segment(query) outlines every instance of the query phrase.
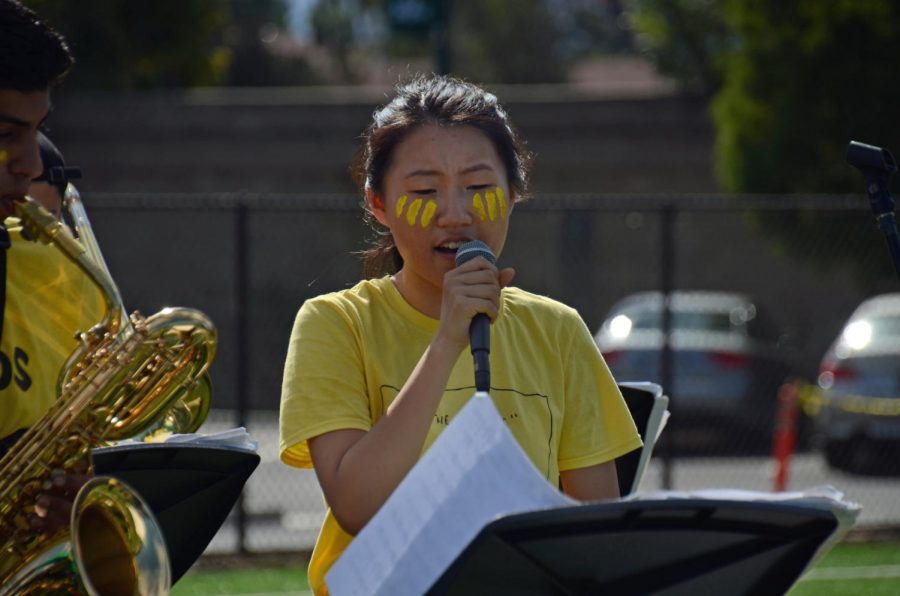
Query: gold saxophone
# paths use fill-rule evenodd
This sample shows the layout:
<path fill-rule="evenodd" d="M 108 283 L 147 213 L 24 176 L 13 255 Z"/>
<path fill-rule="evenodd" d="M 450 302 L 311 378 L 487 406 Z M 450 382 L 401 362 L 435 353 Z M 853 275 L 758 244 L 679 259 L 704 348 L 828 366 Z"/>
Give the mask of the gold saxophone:
<path fill-rule="evenodd" d="M 167 594 L 171 583 L 168 556 L 161 532 L 147 505 L 127 484 L 110 477 L 93 477 L 78 493 L 73 504 L 70 526 L 52 535 L 38 534 L 29 528 L 28 517 L 39 494 L 49 488 L 55 470 L 92 474 L 90 449 L 106 442 L 142 436 L 164 427 L 173 432 L 193 432 L 202 424 L 209 407 L 211 386 L 207 372 L 215 353 L 216 331 L 211 321 L 200 311 L 184 308 L 167 308 L 147 318 L 136 312 L 127 317 L 117 288 L 108 271 L 75 188 L 69 184 L 65 202 L 78 237 L 29 197 L 15 206 L 29 239 L 54 245 L 83 270 L 103 293 L 106 309 L 102 322 L 79 336 L 79 344 L 59 374 L 58 400 L 41 420 L 28 430 L 0 462 L 0 594 Z"/>

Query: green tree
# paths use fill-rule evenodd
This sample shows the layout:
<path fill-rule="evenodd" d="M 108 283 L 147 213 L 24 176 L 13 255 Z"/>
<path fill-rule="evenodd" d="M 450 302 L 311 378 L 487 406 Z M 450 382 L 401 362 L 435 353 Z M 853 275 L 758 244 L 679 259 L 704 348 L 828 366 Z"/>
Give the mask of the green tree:
<path fill-rule="evenodd" d="M 591 56 L 633 52 L 633 43 L 629 31 L 621 26 L 622 6 L 619 0 L 484 0 L 469 2 L 451 1 L 450 27 L 451 61 L 454 72 L 477 81 L 503 83 L 552 83 L 566 80 L 568 72 L 577 61 Z"/>
<path fill-rule="evenodd" d="M 668 75 L 679 82 L 684 92 L 692 95 L 711 96 L 722 86 L 723 71 L 721 62 L 734 37 L 723 15 L 723 8 L 726 0 L 630 0 L 627 4 L 626 14 L 635 35 L 637 49 L 653 61 L 660 72 Z"/>
<path fill-rule="evenodd" d="M 900 147 L 900 119 L 896 114 L 895 98 L 900 94 L 900 69 L 896 58 L 900 53 L 900 3 L 887 0 L 634 0 L 631 4 L 631 20 L 640 41 L 664 71 L 682 78 L 685 88 L 711 95 L 712 114 L 716 129 L 715 166 L 721 186 L 728 191 L 740 193 L 833 193 L 860 192 L 864 189 L 861 175 L 843 161 L 848 141 L 857 140 L 889 148 Z M 802 213 L 761 214 L 756 222 L 787 252 L 817 261 L 826 268 L 841 262 L 851 263 L 863 284 L 874 287 L 893 274 L 891 262 L 870 214 Z"/>
<path fill-rule="evenodd" d="M 900 95 L 900 27 L 900 4 L 890 0 L 839 1 L 797 0 L 729 0 L 725 16 L 738 43 L 723 59 L 723 85 L 713 101 L 713 113 L 717 128 L 717 165 L 721 182 L 729 190 L 748 192 L 843 192 L 861 189 L 859 174 L 843 164 L 847 143 L 853 139 L 887 147 L 900 143 L 900 120 L 895 99 Z"/>
<path fill-rule="evenodd" d="M 900 81 L 897 57 L 900 53 L 900 5 L 890 0 L 840 1 L 792 0 L 728 0 L 726 17 L 739 43 L 723 59 L 723 85 L 713 101 L 713 115 L 716 126 L 716 165 L 719 178 L 725 189 L 742 192 L 815 193 L 863 192 L 864 183 L 859 172 L 845 163 L 846 146 L 851 139 L 886 147 L 900 147 L 900 126 L 895 99 L 900 93 Z M 893 266 L 881 234 L 876 230 L 872 214 L 864 212 L 851 214 L 798 212 L 760 216 L 759 223 L 788 253 L 815 260 L 825 268 L 840 263 L 850 263 L 861 285 L 874 289 L 893 277 Z"/>
<path fill-rule="evenodd" d="M 451 60 L 453 73 L 482 82 L 525 83 L 558 82 L 564 79 L 565 65 L 559 47 L 560 31 L 545 1 L 482 0 L 478 2 L 455 2 L 450 22 Z"/>
<path fill-rule="evenodd" d="M 66 86 L 89 89 L 148 89 L 220 84 L 229 67 L 230 53 L 223 43 L 222 34 L 230 18 L 229 5 L 221 0 L 158 0 L 154 2 L 118 2 L 106 0 L 27 0 L 27 4 L 64 35 L 73 49 L 78 65 L 71 74 Z"/>
<path fill-rule="evenodd" d="M 286 0 L 158 0 L 154 2 L 127 2 L 123 0 L 26 0 L 28 4 L 66 36 L 79 65 L 71 72 L 67 87 L 97 90 L 139 90 L 209 86 L 266 86 L 304 84 L 318 81 L 301 55 L 277 52 L 286 29 Z"/>
<path fill-rule="evenodd" d="M 359 65 L 365 61 L 358 58 L 386 57 L 393 61 L 406 59 L 413 64 L 429 64 L 431 69 L 438 70 L 448 62 L 451 74 L 484 83 L 542 83 L 563 81 L 573 62 L 589 54 L 627 52 L 631 46 L 630 33 L 618 25 L 621 12 L 620 0 L 480 0 L 473 2 L 458 0 L 333 0 L 319 3 L 313 15 L 313 24 L 318 42 L 329 49 L 347 78 L 361 77 L 360 68 L 350 68 L 347 64 Z"/>

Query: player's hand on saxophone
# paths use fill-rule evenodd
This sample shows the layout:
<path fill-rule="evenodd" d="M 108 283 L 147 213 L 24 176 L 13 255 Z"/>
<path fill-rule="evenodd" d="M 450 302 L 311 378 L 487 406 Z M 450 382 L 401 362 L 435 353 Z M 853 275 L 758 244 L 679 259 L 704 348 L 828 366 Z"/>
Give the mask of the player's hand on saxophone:
<path fill-rule="evenodd" d="M 29 522 L 32 528 L 47 535 L 52 535 L 61 529 L 69 526 L 72 507 L 73 502 L 79 490 L 92 477 L 87 473 L 87 465 L 83 462 L 78 462 L 74 470 L 68 473 L 61 470 L 54 470 L 50 476 L 49 486 L 38 496 L 35 503 L 34 512 L 30 517 Z"/>

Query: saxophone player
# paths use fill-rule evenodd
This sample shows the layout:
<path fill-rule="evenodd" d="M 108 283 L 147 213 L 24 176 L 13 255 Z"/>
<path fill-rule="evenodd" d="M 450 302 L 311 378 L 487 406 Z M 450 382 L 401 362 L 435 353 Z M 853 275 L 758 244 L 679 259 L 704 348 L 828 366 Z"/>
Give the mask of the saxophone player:
<path fill-rule="evenodd" d="M 48 245 L 24 240 L 18 220 L 12 217 L 14 202 L 23 200 L 33 179 L 41 176 L 43 169 L 39 148 L 39 132 L 50 111 L 50 88 L 64 77 L 74 61 L 63 38 L 28 9 L 15 0 L 0 0 L 0 213 L 0 285 L 3 308 L 0 329 L 0 456 L 12 447 L 25 429 L 41 418 L 57 397 L 57 377 L 67 357 L 76 345 L 75 332 L 89 328 L 102 314 L 102 296 L 79 269 Z M 50 533 L 67 524 L 71 499 L 87 478 L 76 471 L 52 476 L 51 487 L 38 497 L 30 523 L 35 531 Z"/>

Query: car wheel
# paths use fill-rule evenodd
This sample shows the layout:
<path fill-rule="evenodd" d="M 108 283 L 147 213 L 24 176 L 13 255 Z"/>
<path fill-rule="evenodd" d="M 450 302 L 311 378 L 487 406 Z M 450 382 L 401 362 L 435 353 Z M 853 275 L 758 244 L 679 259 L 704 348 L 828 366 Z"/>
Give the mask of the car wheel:
<path fill-rule="evenodd" d="M 852 443 L 848 441 L 830 440 L 826 440 L 824 448 L 825 459 L 830 467 L 849 471 L 851 461 L 853 460 Z"/>
<path fill-rule="evenodd" d="M 849 470 L 858 474 L 872 476 L 894 475 L 893 471 L 896 467 L 896 458 L 888 444 L 863 436 L 858 436 L 853 439 L 849 450 L 850 458 L 848 465 Z"/>

